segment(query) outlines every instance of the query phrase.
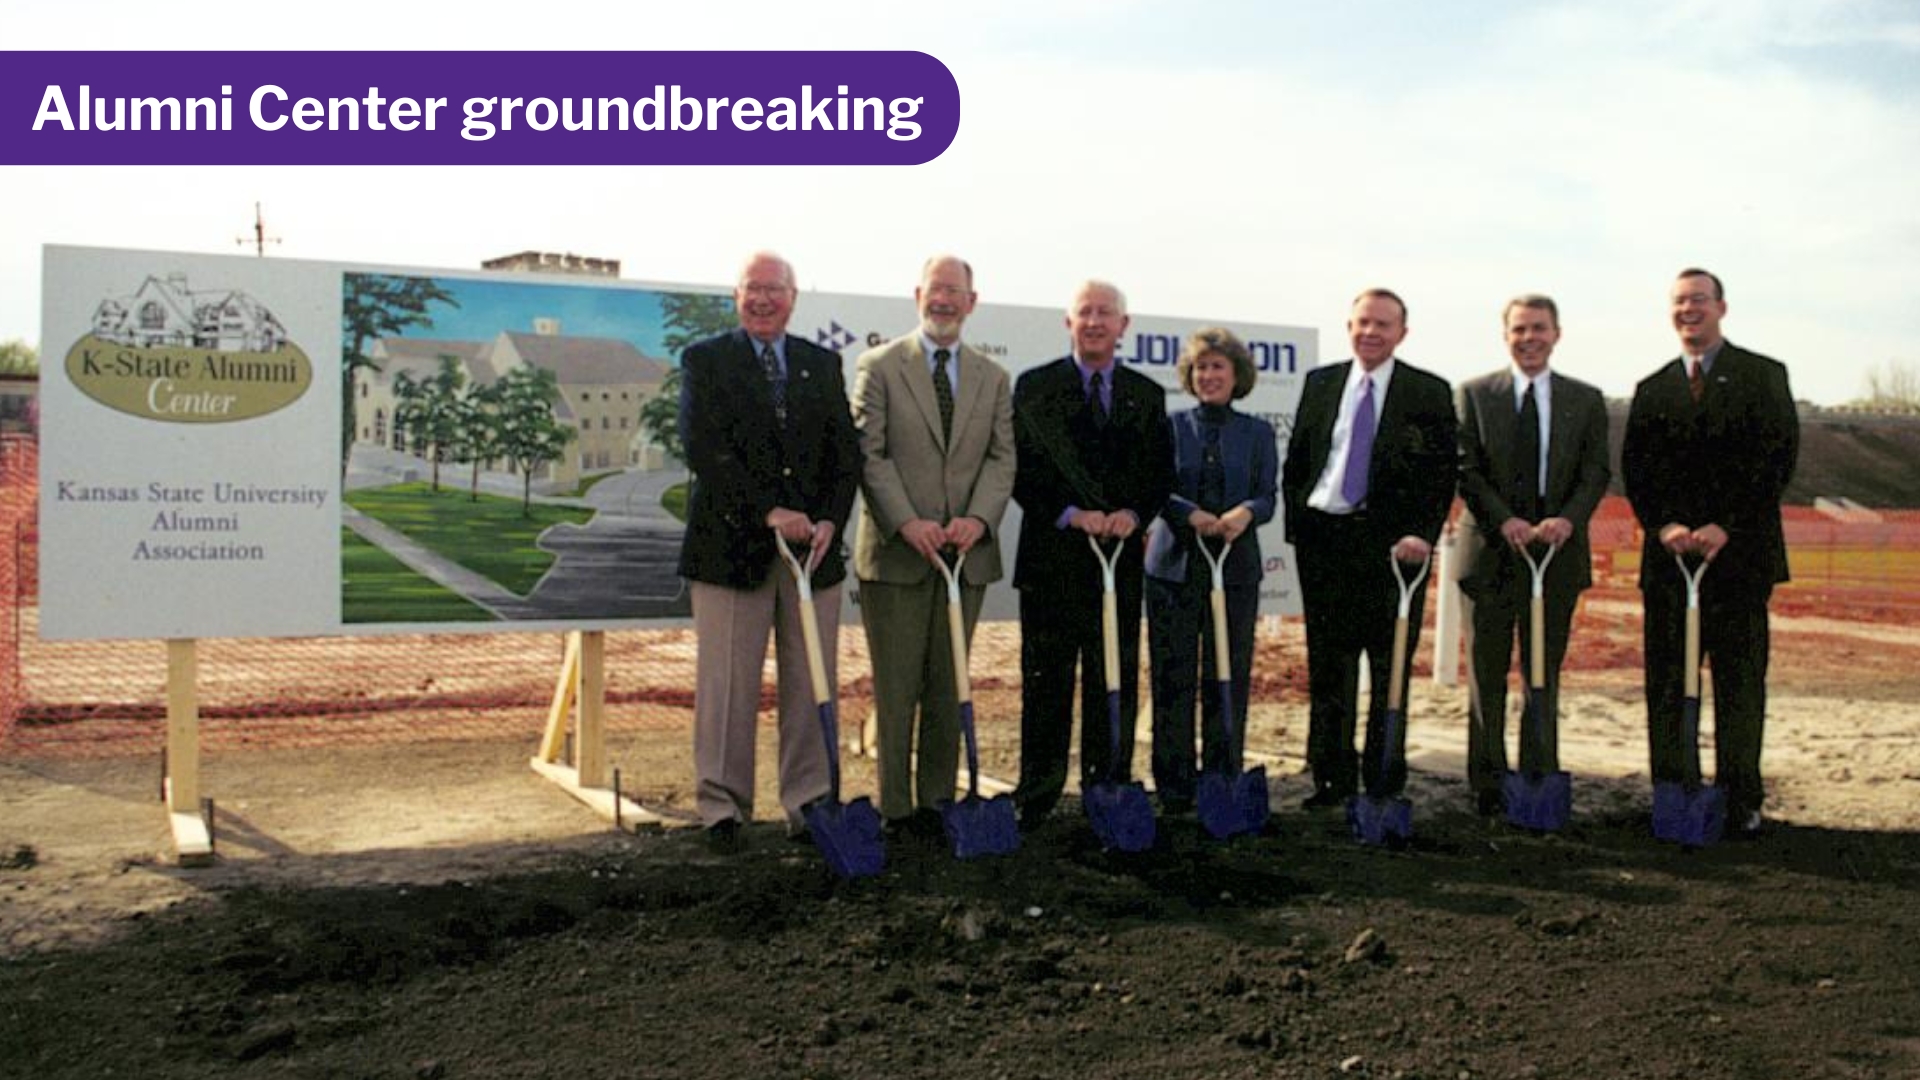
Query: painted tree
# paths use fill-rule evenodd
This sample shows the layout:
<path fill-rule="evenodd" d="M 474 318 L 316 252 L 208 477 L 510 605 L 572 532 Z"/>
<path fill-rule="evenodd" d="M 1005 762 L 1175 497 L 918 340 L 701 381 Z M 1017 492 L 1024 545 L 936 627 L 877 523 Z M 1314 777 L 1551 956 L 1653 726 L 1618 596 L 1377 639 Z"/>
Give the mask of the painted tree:
<path fill-rule="evenodd" d="M 430 461 L 431 489 L 438 493 L 440 464 L 447 460 L 460 460 L 450 456 L 450 448 L 459 435 L 461 392 L 466 380 L 458 357 L 442 354 L 434 374 L 416 380 L 409 371 L 396 372 L 393 381 L 393 391 L 396 399 L 394 422 L 406 435 L 410 449 Z"/>
<path fill-rule="evenodd" d="M 532 474 L 536 469 L 559 458 L 578 433 L 555 418 L 552 407 L 560 398 L 557 377 L 550 369 L 519 365 L 493 384 L 498 396 L 499 454 L 513 462 L 523 481 L 523 514 L 530 515 Z"/>
<path fill-rule="evenodd" d="M 666 330 L 661 344 L 676 355 L 695 342 L 731 329 L 738 321 L 731 296 L 715 294 L 673 293 L 662 296 L 663 324 Z M 685 454 L 679 422 L 680 370 L 676 364 L 663 382 L 660 392 L 641 406 L 638 423 L 672 460 L 685 463 Z"/>
<path fill-rule="evenodd" d="M 501 431 L 500 396 L 494 386 L 471 383 L 456 402 L 454 434 L 449 450 L 451 460 L 470 463 L 470 501 L 477 501 L 480 474 L 487 463 L 500 456 Z"/>
<path fill-rule="evenodd" d="M 379 367 L 367 353 L 375 340 L 396 336 L 409 328 L 433 326 L 429 306 L 436 303 L 459 307 L 453 295 L 433 279 L 397 275 L 352 273 L 343 275 L 341 352 L 342 356 L 341 377 L 342 381 L 341 470 L 345 476 L 355 432 L 355 383 L 357 373 L 363 370 L 379 371 Z"/>

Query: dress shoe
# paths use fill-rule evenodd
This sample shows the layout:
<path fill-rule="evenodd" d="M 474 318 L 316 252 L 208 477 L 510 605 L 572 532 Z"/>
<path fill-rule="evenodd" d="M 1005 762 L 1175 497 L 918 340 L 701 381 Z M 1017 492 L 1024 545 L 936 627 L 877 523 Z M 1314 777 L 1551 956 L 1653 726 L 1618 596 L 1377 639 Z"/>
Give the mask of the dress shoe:
<path fill-rule="evenodd" d="M 705 836 L 708 849 L 716 854 L 729 855 L 739 852 L 744 847 L 744 841 L 741 835 L 740 824 L 737 820 L 729 818 L 713 823 L 706 828 Z"/>
<path fill-rule="evenodd" d="M 1302 810 L 1326 810 L 1344 807 L 1352 793 L 1333 788 L 1321 788 L 1301 802 Z"/>
<path fill-rule="evenodd" d="M 1476 793 L 1476 812 L 1480 817 L 1489 818 L 1503 816 L 1507 808 L 1504 794 L 1497 790 L 1483 790 Z"/>
<path fill-rule="evenodd" d="M 1761 810 L 1756 809 L 1736 814 L 1730 814 L 1727 829 L 1727 835 L 1733 838 L 1751 840 L 1761 836 L 1765 828 L 1765 820 Z"/>

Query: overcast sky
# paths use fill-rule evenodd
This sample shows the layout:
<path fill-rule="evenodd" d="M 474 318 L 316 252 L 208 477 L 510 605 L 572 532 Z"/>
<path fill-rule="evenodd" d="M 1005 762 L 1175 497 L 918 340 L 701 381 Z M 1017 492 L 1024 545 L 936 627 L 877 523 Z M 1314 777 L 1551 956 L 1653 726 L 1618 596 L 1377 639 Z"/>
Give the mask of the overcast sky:
<path fill-rule="evenodd" d="M 771 246 L 796 263 L 804 287 L 888 295 L 910 292 L 922 257 L 949 248 L 972 260 L 983 300 L 1062 305 L 1078 279 L 1105 276 L 1127 288 L 1135 312 L 1317 326 L 1323 358 L 1348 356 L 1343 323 L 1351 295 L 1373 283 L 1401 291 L 1412 309 L 1402 356 L 1457 381 L 1505 363 L 1498 316 L 1508 295 L 1543 290 L 1560 300 L 1565 335 L 1554 365 L 1618 395 L 1676 350 L 1665 293 L 1676 269 L 1704 264 L 1728 282 L 1727 336 L 1788 363 L 1798 397 L 1831 404 L 1862 395 L 1871 364 L 1920 364 L 1920 7 L 1906 0 L 1622 0 L 1517 3 L 1384 0 L 1147 3 L 978 0 L 968 3 L 796 2 L 403 4 L 354 0 L 291 7 L 199 0 L 189 6 L 115 2 L 8 4 L 0 38 L 8 49 L 920 49 L 945 62 L 961 88 L 961 131 L 943 156 L 917 168 L 550 168 L 0 168 L 0 338 L 38 339 L 42 243 L 238 253 L 262 201 L 274 256 L 454 268 L 525 248 L 620 258 L 630 279 L 726 284 L 747 251 Z"/>

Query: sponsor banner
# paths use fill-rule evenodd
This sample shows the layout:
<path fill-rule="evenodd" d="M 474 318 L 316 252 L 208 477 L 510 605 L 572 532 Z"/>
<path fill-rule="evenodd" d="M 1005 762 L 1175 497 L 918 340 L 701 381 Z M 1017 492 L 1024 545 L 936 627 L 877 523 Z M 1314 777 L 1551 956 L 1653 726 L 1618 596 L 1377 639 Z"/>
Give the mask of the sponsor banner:
<path fill-rule="evenodd" d="M 0 110 L 10 137 L 0 141 L 0 164 L 116 165 L 181 164 L 419 165 L 472 164 L 915 165 L 935 159 L 952 143 L 959 126 L 958 82 L 940 60 L 918 51 L 618 52 L 0 52 Z"/>
<path fill-rule="evenodd" d="M 677 456 L 677 356 L 685 344 L 736 325 L 725 287 L 640 283 L 600 277 L 396 267 L 53 246 L 45 251 L 41 455 L 41 633 L 48 638 L 262 637 L 351 633 L 619 628 L 686 619 L 688 591 L 676 571 L 687 475 Z M 916 326 L 912 299 L 803 292 L 788 331 L 842 352 L 850 388 L 858 353 Z M 1279 325 L 1226 323 L 1249 343 L 1262 370 L 1258 388 L 1237 407 L 1272 420 L 1283 444 L 1303 375 L 1318 359 L 1314 331 Z M 983 303 L 967 322 L 967 339 L 1016 374 L 1068 351 L 1061 310 Z M 1211 320 L 1135 315 L 1120 359 L 1168 387 L 1170 411 L 1191 407 L 1173 368 L 1183 336 Z M 1267 561 L 1263 611 L 1298 612 L 1296 581 L 1278 520 L 1260 534 Z M 1017 603 L 1005 582 L 988 592 L 988 618 L 1015 618 Z M 1009 562 L 1019 524 L 1017 503 L 1000 529 Z"/>

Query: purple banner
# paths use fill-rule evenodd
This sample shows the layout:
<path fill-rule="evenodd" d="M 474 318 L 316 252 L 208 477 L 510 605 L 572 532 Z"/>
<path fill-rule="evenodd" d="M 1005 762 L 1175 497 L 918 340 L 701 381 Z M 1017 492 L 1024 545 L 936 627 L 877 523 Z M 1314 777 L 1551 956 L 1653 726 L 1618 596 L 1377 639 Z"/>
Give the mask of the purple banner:
<path fill-rule="evenodd" d="M 920 164 L 939 156 L 954 140 L 961 114 L 957 82 L 943 63 L 924 52 L 0 52 L 0 164 L 110 165 L 231 164 L 366 165 L 452 164 L 681 165 Z"/>

